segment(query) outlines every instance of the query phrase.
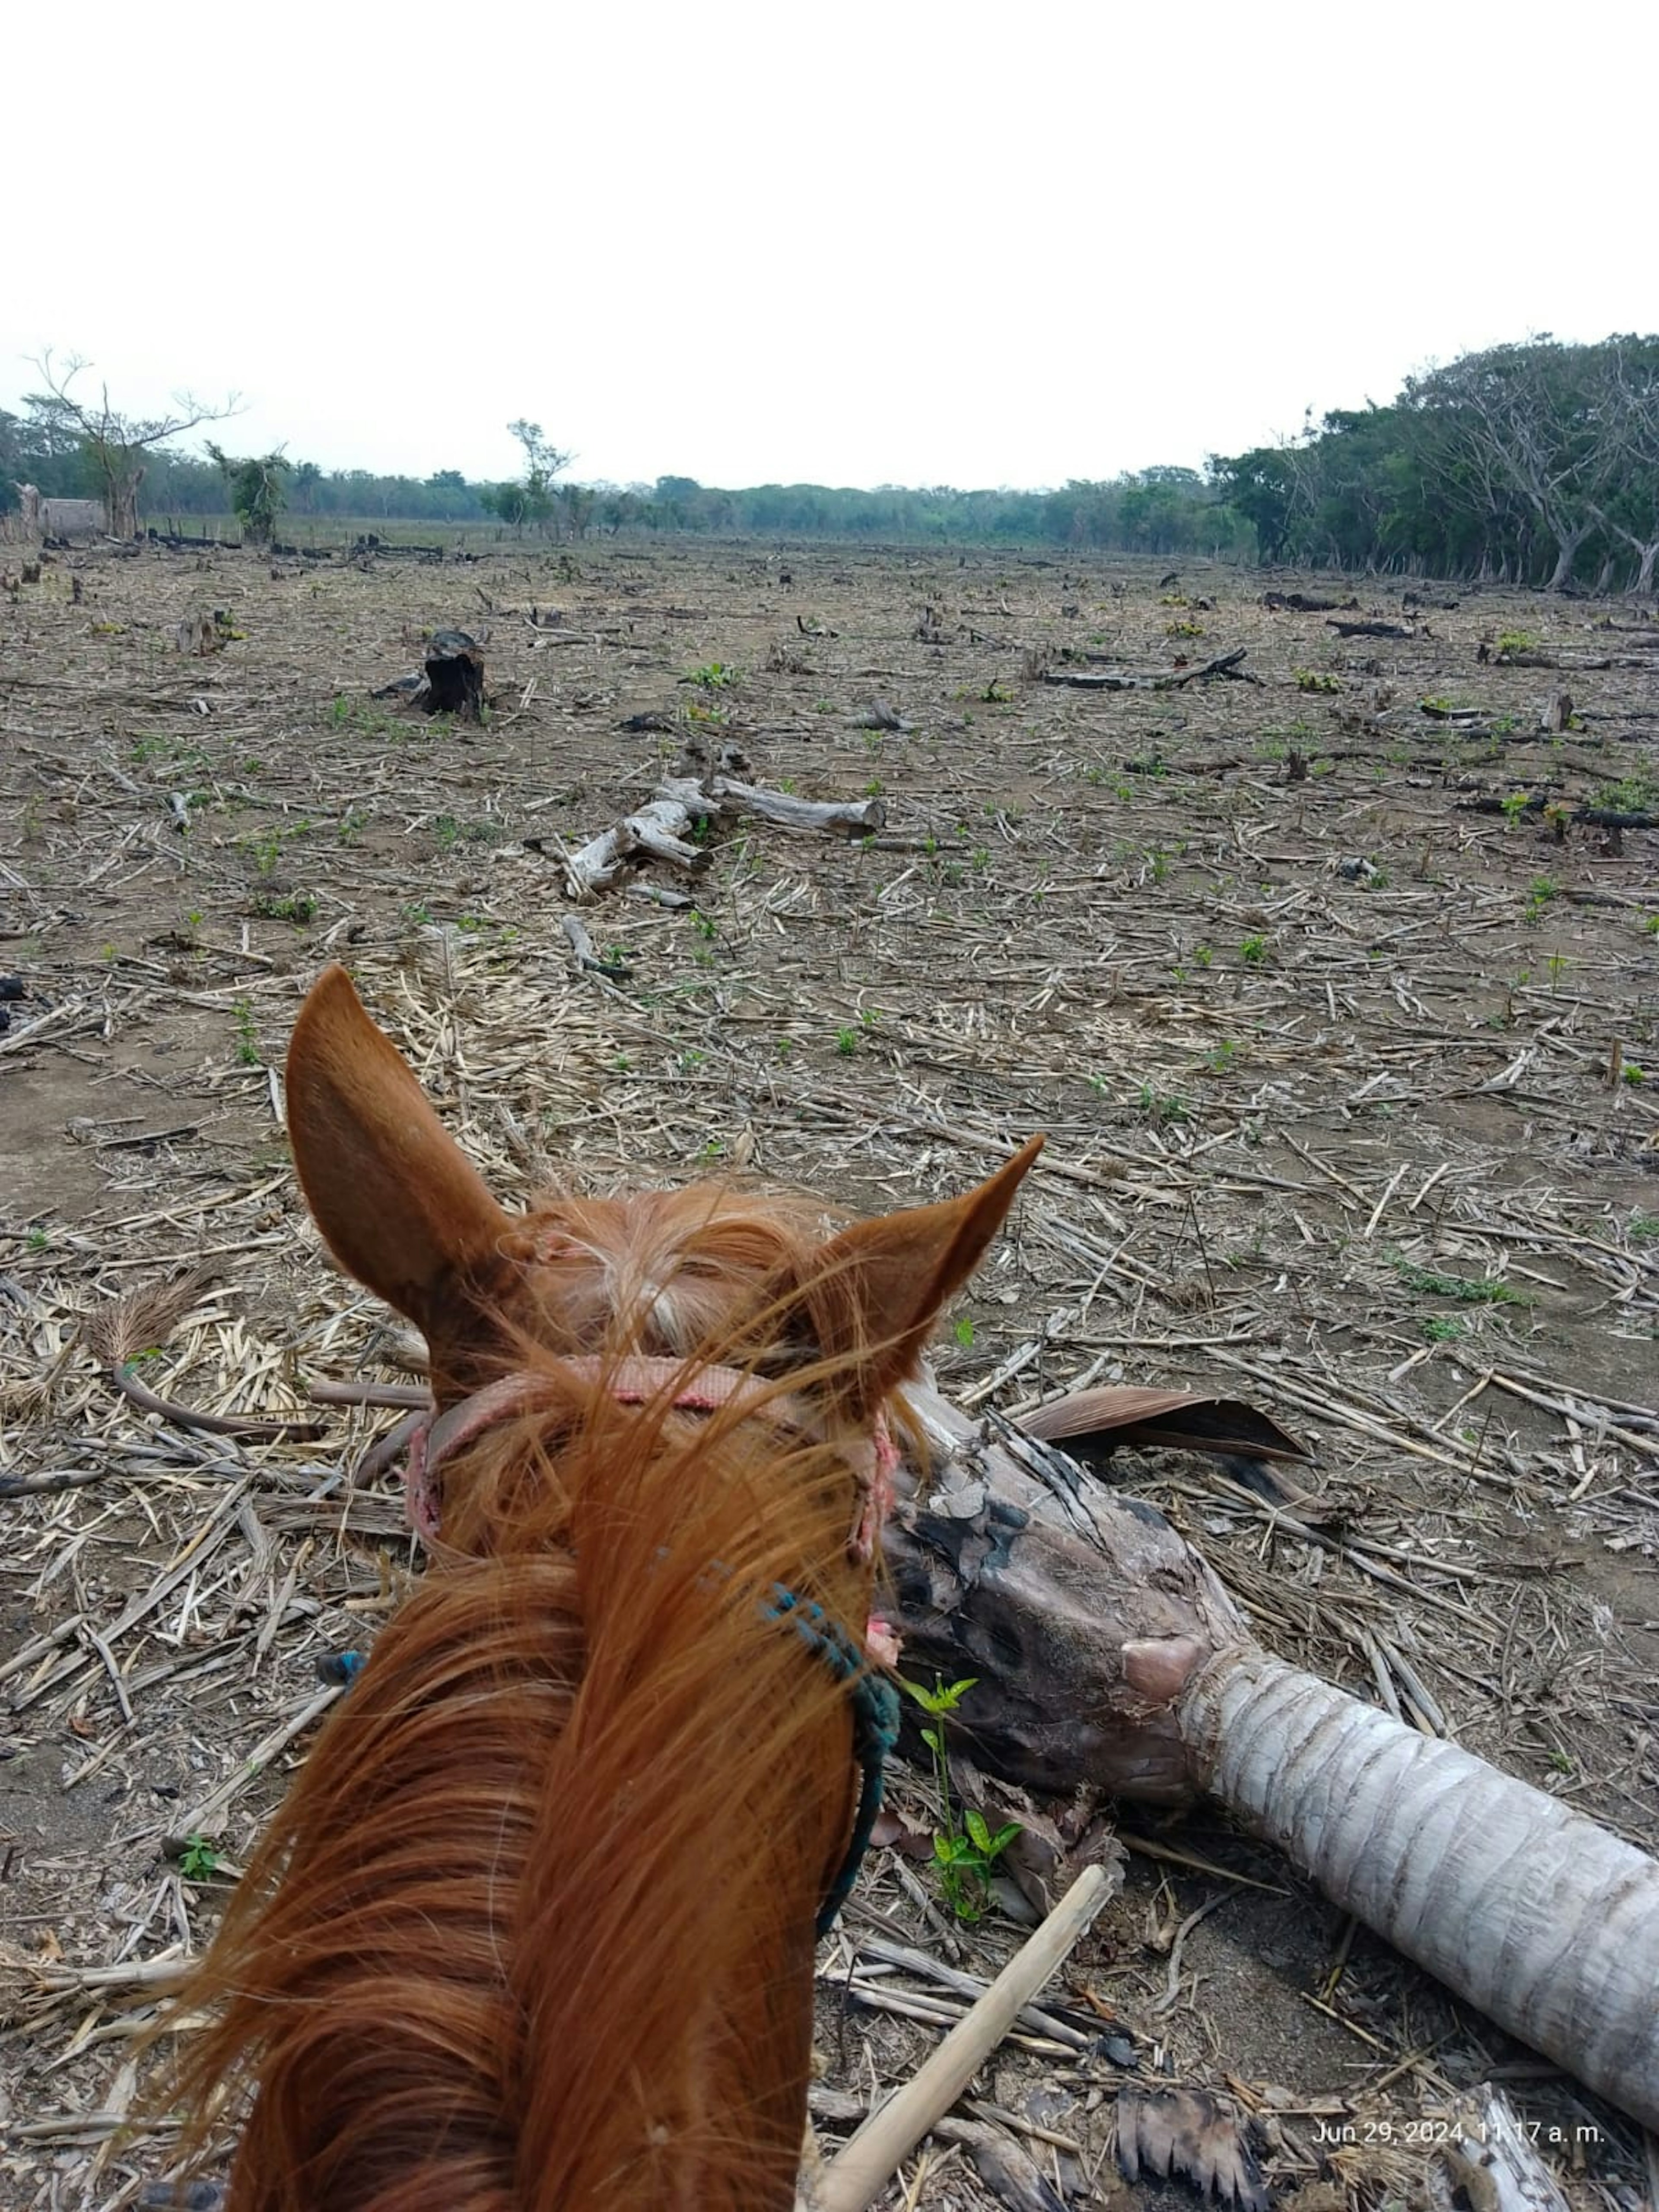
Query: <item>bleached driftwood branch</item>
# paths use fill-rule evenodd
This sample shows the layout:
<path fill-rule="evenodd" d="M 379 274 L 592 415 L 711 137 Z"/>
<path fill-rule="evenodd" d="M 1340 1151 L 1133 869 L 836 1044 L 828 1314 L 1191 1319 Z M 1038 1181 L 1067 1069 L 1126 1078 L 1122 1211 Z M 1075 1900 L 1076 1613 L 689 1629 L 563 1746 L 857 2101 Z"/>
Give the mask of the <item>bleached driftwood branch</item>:
<path fill-rule="evenodd" d="M 682 799 L 657 798 L 567 857 L 564 866 L 572 897 L 585 898 L 609 887 L 636 857 L 660 858 L 695 876 L 708 866 L 709 854 L 687 840 L 696 817 Z"/>
<path fill-rule="evenodd" d="M 580 900 L 610 887 L 630 863 L 642 858 L 659 858 L 693 875 L 707 866 L 708 854 L 690 840 L 696 822 L 728 814 L 759 818 L 791 830 L 866 835 L 879 830 L 885 822 L 885 803 L 876 796 L 849 802 L 811 800 L 718 775 L 702 781 L 690 777 L 668 778 L 658 786 L 652 800 L 567 857 L 564 864 L 571 896 Z"/>
<path fill-rule="evenodd" d="M 885 825 L 886 802 L 876 795 L 853 801 L 816 801 L 718 775 L 704 784 L 677 779 L 659 787 L 659 795 L 697 793 L 703 810 L 725 811 L 759 818 L 786 828 L 825 832 L 840 830 L 856 835 L 872 834 Z"/>

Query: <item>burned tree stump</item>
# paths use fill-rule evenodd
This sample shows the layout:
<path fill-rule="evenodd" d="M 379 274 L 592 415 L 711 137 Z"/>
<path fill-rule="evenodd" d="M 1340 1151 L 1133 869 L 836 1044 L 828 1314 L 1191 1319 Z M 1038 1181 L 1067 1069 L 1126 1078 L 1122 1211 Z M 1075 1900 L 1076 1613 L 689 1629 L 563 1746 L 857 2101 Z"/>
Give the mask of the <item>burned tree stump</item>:
<path fill-rule="evenodd" d="M 484 659 L 472 636 L 455 629 L 439 629 L 433 634 L 424 659 L 425 690 L 417 696 L 417 702 L 428 714 L 450 714 L 475 723 L 482 720 Z"/>

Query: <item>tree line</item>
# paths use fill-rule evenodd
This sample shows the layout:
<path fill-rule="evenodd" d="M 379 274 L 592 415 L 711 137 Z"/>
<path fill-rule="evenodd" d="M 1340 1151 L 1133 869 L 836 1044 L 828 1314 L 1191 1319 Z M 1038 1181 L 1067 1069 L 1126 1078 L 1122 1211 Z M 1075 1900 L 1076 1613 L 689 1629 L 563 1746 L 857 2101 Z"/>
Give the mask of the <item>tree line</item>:
<path fill-rule="evenodd" d="M 398 520 L 572 538 L 641 532 L 964 545 L 1008 543 L 1072 550 L 1119 550 L 1172 559 L 1200 556 L 1353 570 L 1504 580 L 1543 587 L 1652 590 L 1659 548 L 1659 337 L 1616 336 L 1590 345 L 1540 338 L 1473 353 L 1409 379 L 1392 403 L 1329 412 L 1293 439 L 1233 456 L 1212 455 L 1203 470 L 1165 465 L 1045 490 L 768 484 L 731 490 L 670 475 L 647 484 L 580 483 L 566 474 L 571 459 L 526 418 L 508 426 L 524 459 L 513 479 L 482 483 L 447 468 L 422 477 L 322 467 L 279 453 L 234 458 L 211 443 L 202 456 L 177 451 L 173 440 L 231 411 L 182 401 L 177 415 L 137 422 L 77 398 L 76 363 L 27 398 L 19 414 L 0 410 L 0 510 L 30 481 L 46 495 L 102 497 L 118 535 L 136 528 L 139 507 L 151 522 L 206 521 L 233 511 L 257 543 L 295 523 Z"/>
<path fill-rule="evenodd" d="M 536 423 L 511 425 L 527 440 L 523 474 L 500 483 L 471 482 L 452 468 L 421 478 L 356 470 L 330 471 L 276 454 L 237 459 L 210 444 L 201 456 L 153 447 L 145 454 L 141 508 L 152 526 L 199 526 L 234 514 L 257 540 L 319 523 L 376 520 L 468 526 L 568 539 L 639 532 L 968 545 L 998 543 L 1242 558 L 1255 550 L 1252 526 L 1218 502 L 1202 472 L 1190 468 L 1156 467 L 1103 482 L 1073 481 L 1056 492 L 886 486 L 872 490 L 800 483 L 722 489 L 672 474 L 648 484 L 583 483 L 560 478 L 567 458 L 548 445 Z M 21 414 L 0 410 L 0 512 L 16 504 L 17 485 L 29 481 L 46 496 L 106 496 L 106 476 L 87 439 L 27 399 Z"/>
<path fill-rule="evenodd" d="M 1659 336 L 1615 336 L 1595 344 L 1564 343 L 1547 337 L 1471 353 L 1409 380 L 1391 404 L 1330 412 L 1292 442 L 1212 460 L 1206 474 L 1214 492 L 1254 527 L 1259 556 L 1267 562 L 1505 581 L 1548 589 L 1652 590 L 1659 546 Z"/>

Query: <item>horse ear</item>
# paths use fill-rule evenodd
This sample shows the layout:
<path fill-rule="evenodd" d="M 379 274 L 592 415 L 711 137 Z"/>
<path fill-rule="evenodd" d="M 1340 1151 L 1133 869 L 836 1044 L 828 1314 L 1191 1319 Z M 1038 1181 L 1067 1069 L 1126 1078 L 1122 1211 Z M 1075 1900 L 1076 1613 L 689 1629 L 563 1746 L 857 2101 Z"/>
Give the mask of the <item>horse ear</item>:
<path fill-rule="evenodd" d="M 1032 1138 L 994 1175 L 961 1198 L 860 1223 L 833 1237 L 822 1254 L 827 1283 L 850 1295 L 856 1311 L 856 1335 L 865 1351 L 860 1390 L 873 1403 L 912 1375 L 941 1309 L 970 1276 L 1005 1221 L 1021 1182 L 1044 1145 L 1042 1135 Z"/>
<path fill-rule="evenodd" d="M 332 963 L 314 984 L 297 1020 L 287 1060 L 288 1119 L 295 1164 L 310 1211 L 331 1249 L 351 1274 L 428 1332 L 445 1288 L 493 1249 L 510 1222 L 441 1124 L 406 1062 L 366 1012 L 344 969 Z"/>

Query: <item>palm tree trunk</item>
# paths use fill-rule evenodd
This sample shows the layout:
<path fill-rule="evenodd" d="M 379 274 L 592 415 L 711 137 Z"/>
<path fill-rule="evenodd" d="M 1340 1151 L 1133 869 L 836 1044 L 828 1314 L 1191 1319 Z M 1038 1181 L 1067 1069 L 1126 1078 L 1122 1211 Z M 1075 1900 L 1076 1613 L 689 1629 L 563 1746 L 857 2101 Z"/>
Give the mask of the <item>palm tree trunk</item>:
<path fill-rule="evenodd" d="M 1197 1755 L 1207 1790 L 1256 1832 L 1276 1843 L 1335 1902 L 1526 2044 L 1545 2053 L 1650 2129 L 1659 2122 L 1659 1867 L 1644 1854 L 1529 1785 L 1260 1651 L 1229 1653 L 1196 1677 L 1178 1705 L 1182 1740 Z"/>
<path fill-rule="evenodd" d="M 1091 1480 L 1079 1461 L 1002 1423 L 977 1423 L 927 1389 L 908 1394 L 933 1462 L 928 1482 L 903 1498 L 885 1542 L 908 1668 L 978 1678 L 962 1725 L 978 1764 L 1026 1787 L 1069 1796 L 1081 1785 L 1167 1806 L 1206 1791 L 1282 1849 L 1329 1897 L 1505 2028 L 1550 2057 L 1648 2127 L 1659 2127 L 1659 1863 L 1543 1793 L 1265 1653 L 1206 1565 L 1153 1510 Z M 1074 1449 L 1097 1454 L 1112 1438 L 1100 1419 L 1079 1422 Z M 1058 1407 L 1043 1409 L 1049 1434 L 1065 1434 Z"/>

